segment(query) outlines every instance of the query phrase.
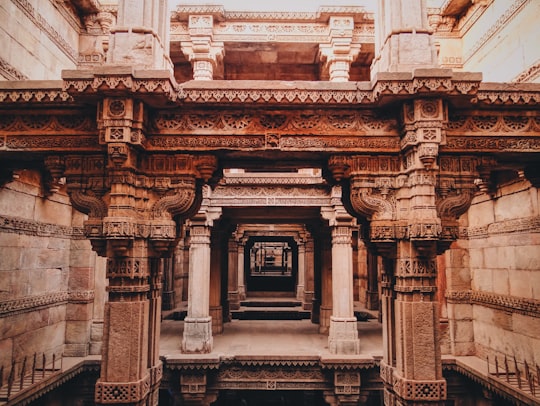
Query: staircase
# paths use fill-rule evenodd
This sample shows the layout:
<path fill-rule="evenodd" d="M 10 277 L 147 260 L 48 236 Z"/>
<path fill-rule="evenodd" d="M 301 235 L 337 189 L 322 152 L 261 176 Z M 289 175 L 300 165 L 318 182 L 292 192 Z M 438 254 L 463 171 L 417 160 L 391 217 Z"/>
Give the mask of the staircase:
<path fill-rule="evenodd" d="M 311 315 L 309 311 L 302 310 L 302 302 L 289 298 L 251 298 L 240 302 L 240 309 L 231 311 L 232 319 L 243 320 L 295 320 L 310 319 Z"/>

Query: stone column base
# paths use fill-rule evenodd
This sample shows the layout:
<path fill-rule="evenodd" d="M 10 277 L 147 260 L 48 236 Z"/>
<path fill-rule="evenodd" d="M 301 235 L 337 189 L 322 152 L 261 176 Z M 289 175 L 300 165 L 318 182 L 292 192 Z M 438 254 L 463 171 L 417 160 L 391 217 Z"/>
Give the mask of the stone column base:
<path fill-rule="evenodd" d="M 212 318 L 208 317 L 198 318 L 186 317 L 184 321 L 184 329 L 182 345 L 182 352 L 187 353 L 211 353 L 213 345 L 212 328 Z"/>
<path fill-rule="evenodd" d="M 332 354 L 358 354 L 360 350 L 360 345 L 358 337 L 358 332 L 357 321 L 355 317 L 350 318 L 346 317 L 340 317 L 330 316 L 329 343 L 329 349 Z"/>

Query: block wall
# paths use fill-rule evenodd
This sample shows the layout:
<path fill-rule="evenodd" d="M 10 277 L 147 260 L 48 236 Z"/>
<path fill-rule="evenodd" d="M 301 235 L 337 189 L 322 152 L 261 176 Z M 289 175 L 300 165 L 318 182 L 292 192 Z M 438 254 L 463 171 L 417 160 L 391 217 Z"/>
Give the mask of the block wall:
<path fill-rule="evenodd" d="M 81 24 L 78 18 L 62 6 L 62 2 L 49 0 L 2 0 L 0 4 L 0 41 L 2 45 L 0 49 L 0 80 L 19 80 L 24 79 L 47 80 L 60 80 L 62 69 L 75 69 L 78 55 L 79 37 Z"/>
<path fill-rule="evenodd" d="M 499 187 L 492 199 L 485 194 L 477 196 L 462 222 L 467 225 L 468 239 L 458 241 L 446 255 L 448 289 L 449 303 L 449 316 L 451 320 L 453 352 L 457 355 L 476 355 L 482 358 L 506 355 L 510 357 L 516 356 L 517 362 L 540 363 L 540 230 L 539 191 L 523 178 Z"/>
<path fill-rule="evenodd" d="M 24 170 L 17 173 L 17 179 L 0 188 L 0 364 L 9 372 L 12 361 L 19 363 L 27 356 L 27 369 L 31 364 L 34 353 L 45 354 L 49 360 L 54 352 L 57 359 L 61 356 L 84 356 L 89 354 L 92 329 L 96 319 L 102 319 L 103 305 L 105 298 L 105 278 L 98 279 L 96 290 L 96 270 L 104 269 L 104 262 L 94 254 L 88 241 L 83 238 L 82 226 L 85 216 L 72 208 L 64 189 L 47 195 L 39 171 Z M 92 340 L 99 342 L 102 338 L 96 333 Z"/>

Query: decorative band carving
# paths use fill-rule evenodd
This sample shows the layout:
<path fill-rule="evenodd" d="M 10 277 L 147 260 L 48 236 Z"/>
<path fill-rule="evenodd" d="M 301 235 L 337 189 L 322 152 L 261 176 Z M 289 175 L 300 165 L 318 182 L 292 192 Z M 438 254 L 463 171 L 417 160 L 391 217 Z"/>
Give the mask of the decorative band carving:
<path fill-rule="evenodd" d="M 150 378 L 148 374 L 147 376 L 140 380 L 135 382 L 104 382 L 98 381 L 96 384 L 95 399 L 96 403 L 109 404 L 113 404 L 117 403 L 124 404 L 131 402 L 135 403 L 144 399 L 148 394 L 150 390 Z"/>
<path fill-rule="evenodd" d="M 23 313 L 39 310 L 51 307 L 60 306 L 69 303 L 91 303 L 94 299 L 94 290 L 89 290 L 87 291 L 64 291 L 52 292 L 40 295 L 27 296 L 9 300 L 0 301 L 0 317 L 8 317 Z"/>
<path fill-rule="evenodd" d="M 393 388 L 396 394 L 403 399 L 407 400 L 424 401 L 433 401 L 446 399 L 447 384 L 445 380 L 421 381 L 423 380 L 409 380 L 404 378 L 398 377 L 394 375 L 394 381 Z"/>
<path fill-rule="evenodd" d="M 397 276 L 402 277 L 432 277 L 436 276 L 437 269 L 435 260 L 425 259 L 412 259 L 407 258 L 403 259 L 399 259 L 398 262 L 397 272 Z"/>
<path fill-rule="evenodd" d="M 540 232 L 540 216 L 532 217 L 508 220 L 494 223 L 480 227 L 469 227 L 461 234 L 464 234 L 465 238 L 472 239 L 483 239 L 492 235 L 505 234 L 510 234 L 526 232 Z"/>
<path fill-rule="evenodd" d="M 23 218 L 10 216 L 0 215 L 0 231 L 3 232 L 21 234 L 42 237 L 50 237 L 66 239 L 84 239 L 83 227 L 74 227 L 64 226 L 48 223 L 44 223 Z"/>
<path fill-rule="evenodd" d="M 492 293 L 488 292 L 474 291 L 469 290 L 465 291 L 451 291 L 447 292 L 446 296 L 449 303 L 466 304 L 471 304 L 480 305 L 496 309 L 525 315 L 538 318 L 540 317 L 540 300 Z"/>

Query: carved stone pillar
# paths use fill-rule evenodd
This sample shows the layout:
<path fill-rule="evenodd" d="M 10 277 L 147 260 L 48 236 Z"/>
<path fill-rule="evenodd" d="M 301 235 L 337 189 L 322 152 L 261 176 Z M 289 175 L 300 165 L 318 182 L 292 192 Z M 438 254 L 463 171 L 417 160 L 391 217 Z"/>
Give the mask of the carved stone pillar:
<path fill-rule="evenodd" d="M 432 35 L 432 30 L 429 25 L 427 17 L 426 1 L 417 1 L 412 4 L 407 0 L 379 0 L 376 25 L 376 31 L 375 58 L 372 65 L 372 79 L 379 72 L 408 72 L 416 68 L 437 68 L 437 53 Z"/>
<path fill-rule="evenodd" d="M 306 240 L 305 247 L 305 274 L 304 289 L 303 306 L 304 310 L 312 310 L 313 306 L 313 301 L 315 293 L 314 276 L 314 269 L 315 265 L 314 256 L 314 245 L 313 238 L 310 234 Z"/>
<path fill-rule="evenodd" d="M 190 252 L 188 307 L 187 316 L 184 322 L 184 329 L 182 345 L 182 351 L 186 353 L 207 353 L 211 352 L 213 343 L 211 322 L 212 320 L 209 314 L 210 267 L 210 238 L 211 228 L 203 224 L 192 223 L 190 229 Z"/>
<path fill-rule="evenodd" d="M 187 315 L 184 321 L 184 329 L 182 345 L 182 351 L 186 353 L 206 353 L 211 352 L 213 343 L 212 332 L 212 318 L 210 314 L 210 284 L 211 262 L 211 231 L 213 224 L 221 215 L 221 209 L 207 206 L 210 189 L 207 185 L 203 191 L 203 201 L 200 209 L 196 216 L 189 221 L 190 231 L 189 243 L 190 247 L 188 308 Z"/>
<path fill-rule="evenodd" d="M 319 332 L 326 335 L 329 331 L 330 325 L 330 319 L 332 312 L 332 261 L 331 240 L 330 236 L 321 236 L 321 248 L 320 252 L 321 268 L 321 286 L 319 318 Z"/>
<path fill-rule="evenodd" d="M 140 69 L 165 69 L 172 72 L 173 66 L 169 56 L 169 33 L 170 19 L 167 1 L 157 0 L 142 0 L 138 1 L 126 0 L 119 0 L 117 23 L 110 31 L 109 45 L 107 57 L 107 64 L 136 66 Z"/>
<path fill-rule="evenodd" d="M 223 232 L 215 230 L 212 234 L 211 243 L 210 279 L 210 314 L 212 318 L 212 334 L 219 334 L 223 332 L 223 308 L 221 304 L 221 294 L 222 290 L 221 283 L 222 279 L 221 274 L 221 259 L 222 253 L 221 246 L 222 248 L 221 240 Z"/>
<path fill-rule="evenodd" d="M 372 310 L 379 310 L 379 298 L 378 275 L 378 257 L 367 249 L 367 284 L 366 301 L 366 305 L 367 309 Z"/>
<path fill-rule="evenodd" d="M 305 244 L 301 242 L 298 246 L 298 279 L 296 291 L 296 298 L 299 300 L 303 300 L 304 296 L 305 272 L 306 272 L 305 263 L 306 265 L 305 256 Z"/>
<path fill-rule="evenodd" d="M 331 16 L 329 20 L 330 30 L 330 35 L 327 43 L 321 44 L 319 48 L 319 56 L 321 63 L 321 79 L 326 78 L 330 81 L 335 82 L 345 82 L 349 80 L 349 72 L 351 63 L 355 60 L 360 51 L 360 44 L 352 44 L 352 37 L 354 26 L 354 18 L 351 16 Z"/>
<path fill-rule="evenodd" d="M 214 17 L 211 15 L 189 15 L 188 27 L 191 41 L 182 43 L 182 51 L 191 63 L 193 68 L 193 80 L 202 80 L 223 79 L 223 67 L 224 43 L 213 41 L 213 31 Z"/>
<path fill-rule="evenodd" d="M 354 315 L 353 294 L 353 282 L 352 233 L 356 226 L 356 221 L 345 210 L 341 202 L 341 187 L 335 186 L 332 191 L 332 200 L 333 208 L 322 212 L 323 218 L 328 219 L 332 232 L 332 315 L 330 319 L 329 342 L 329 352 L 340 354 L 359 354 L 359 346 L 357 320 Z"/>
<path fill-rule="evenodd" d="M 234 238 L 230 238 L 228 242 L 228 292 L 229 310 L 238 310 L 240 307 L 240 302 L 238 282 L 238 249 L 236 240 Z"/>
<path fill-rule="evenodd" d="M 246 299 L 246 295 L 245 276 L 244 270 L 245 258 L 244 259 L 245 251 L 245 246 L 246 242 L 244 238 L 237 240 L 237 268 L 236 273 L 237 271 L 238 287 L 238 295 L 240 300 Z"/>

